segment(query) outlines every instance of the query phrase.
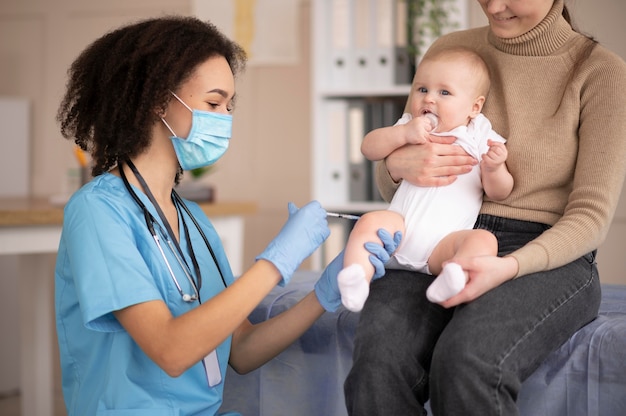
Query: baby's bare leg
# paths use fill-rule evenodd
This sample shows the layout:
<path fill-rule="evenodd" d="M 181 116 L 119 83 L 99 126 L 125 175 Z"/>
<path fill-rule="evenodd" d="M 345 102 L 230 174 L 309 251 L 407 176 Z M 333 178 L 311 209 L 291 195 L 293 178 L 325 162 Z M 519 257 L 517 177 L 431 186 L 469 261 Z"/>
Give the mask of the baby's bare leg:
<path fill-rule="evenodd" d="M 457 294 L 464 288 L 467 281 L 467 273 L 457 264 L 451 261 L 442 267 L 443 263 L 455 257 L 471 257 L 485 255 L 496 255 L 498 247 L 497 240 L 493 234 L 485 230 L 475 229 L 477 230 L 465 230 L 452 233 L 443 239 L 435 248 L 428 261 L 430 272 L 437 277 L 427 290 L 427 297 L 432 302 L 442 302 Z"/>
<path fill-rule="evenodd" d="M 369 293 L 369 285 L 374 273 L 374 268 L 369 259 L 370 253 L 363 247 L 366 242 L 381 242 L 376 233 L 380 228 L 384 228 L 392 235 L 398 231 L 404 233 L 404 218 L 399 214 L 392 211 L 373 211 L 363 215 L 356 223 L 349 237 L 344 253 L 344 269 L 338 274 L 338 283 L 342 298 L 342 302 L 346 308 L 352 311 L 360 311 Z"/>

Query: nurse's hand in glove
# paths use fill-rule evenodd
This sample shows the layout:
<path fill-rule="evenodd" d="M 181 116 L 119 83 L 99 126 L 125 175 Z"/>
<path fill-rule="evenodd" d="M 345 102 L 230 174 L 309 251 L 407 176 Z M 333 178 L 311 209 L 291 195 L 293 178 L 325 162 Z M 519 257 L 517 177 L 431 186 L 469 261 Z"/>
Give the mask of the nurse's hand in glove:
<path fill-rule="evenodd" d="M 344 252 L 342 251 L 326 268 L 315 285 L 315 293 L 320 303 L 327 311 L 332 312 L 336 311 L 342 303 L 337 280 L 337 276 L 344 266 L 343 262 Z M 396 249 L 400 243 L 402 236 L 401 232 L 396 232 L 393 237 L 386 229 L 379 229 L 377 233 L 383 244 L 382 247 L 379 243 L 369 242 L 364 245 L 365 249 L 371 253 L 369 259 L 375 270 L 372 280 L 382 277 L 385 273 L 384 265 L 389 261 L 391 255 Z"/>
<path fill-rule="evenodd" d="M 310 256 L 326 239 L 330 233 L 326 217 L 326 212 L 317 201 L 313 201 L 299 209 L 291 201 L 288 205 L 289 217 L 279 233 L 261 254 L 255 260 L 263 259 L 272 263 L 279 271 L 283 278 L 278 285 L 283 286 L 288 283 L 292 276 L 303 260 Z"/>

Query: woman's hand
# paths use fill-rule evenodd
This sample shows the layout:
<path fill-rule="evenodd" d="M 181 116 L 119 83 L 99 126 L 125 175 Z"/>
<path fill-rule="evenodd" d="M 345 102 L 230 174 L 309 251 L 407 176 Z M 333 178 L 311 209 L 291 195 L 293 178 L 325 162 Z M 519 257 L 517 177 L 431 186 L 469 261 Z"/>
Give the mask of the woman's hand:
<path fill-rule="evenodd" d="M 417 145 L 406 145 L 392 152 L 386 159 L 386 166 L 392 178 L 397 182 L 402 179 L 418 186 L 445 186 L 455 181 L 458 175 L 470 172 L 473 166 L 477 164 L 477 160 L 470 156 L 459 146 L 449 145 L 456 139 L 452 137 L 443 137 L 430 135 L 431 142 Z"/>
<path fill-rule="evenodd" d="M 460 265 L 468 275 L 468 281 L 464 289 L 456 295 L 449 299 L 440 303 L 443 307 L 448 308 L 472 301 L 503 283 L 515 277 L 518 271 L 518 265 L 517 261 L 514 257 L 480 256 L 482 257 L 464 258 L 455 258 L 451 260 Z"/>

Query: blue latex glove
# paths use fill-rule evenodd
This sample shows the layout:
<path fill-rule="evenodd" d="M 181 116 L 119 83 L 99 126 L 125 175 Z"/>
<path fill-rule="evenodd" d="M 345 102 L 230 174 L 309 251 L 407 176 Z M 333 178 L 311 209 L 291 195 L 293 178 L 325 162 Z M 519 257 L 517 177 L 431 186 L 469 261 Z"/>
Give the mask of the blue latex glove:
<path fill-rule="evenodd" d="M 343 262 L 344 252 L 342 251 L 326 268 L 316 283 L 314 288 L 317 298 L 324 309 L 330 312 L 335 312 L 341 305 L 341 296 L 338 285 L 337 276 L 344 266 Z M 371 253 L 369 259 L 375 270 L 374 275 L 372 280 L 382 277 L 385 273 L 384 265 L 389 261 L 391 255 L 396 250 L 400 243 L 402 236 L 401 232 L 396 232 L 393 237 L 389 232 L 384 229 L 379 229 L 377 233 L 383 245 L 371 242 L 365 243 L 364 247 Z"/>
<path fill-rule="evenodd" d="M 281 274 L 282 278 L 280 286 L 286 285 L 303 260 L 310 256 L 326 239 L 330 233 L 326 217 L 326 212 L 317 201 L 313 201 L 299 209 L 291 201 L 288 205 L 289 217 L 279 233 L 255 260 L 264 259 L 274 264 Z"/>

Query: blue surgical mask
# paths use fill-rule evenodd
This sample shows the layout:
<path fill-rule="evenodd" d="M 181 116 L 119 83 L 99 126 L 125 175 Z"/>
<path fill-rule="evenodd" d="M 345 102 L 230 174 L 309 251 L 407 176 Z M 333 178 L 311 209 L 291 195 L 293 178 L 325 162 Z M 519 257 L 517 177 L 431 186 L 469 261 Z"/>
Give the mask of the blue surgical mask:
<path fill-rule="evenodd" d="M 192 123 L 190 131 L 186 139 L 177 136 L 167 122 L 162 117 L 161 119 L 172 134 L 171 138 L 179 163 L 183 170 L 190 170 L 210 165 L 214 163 L 223 156 L 228 147 L 232 129 L 232 115 L 192 109 L 179 98 L 175 93 L 171 94 L 192 112 Z"/>

